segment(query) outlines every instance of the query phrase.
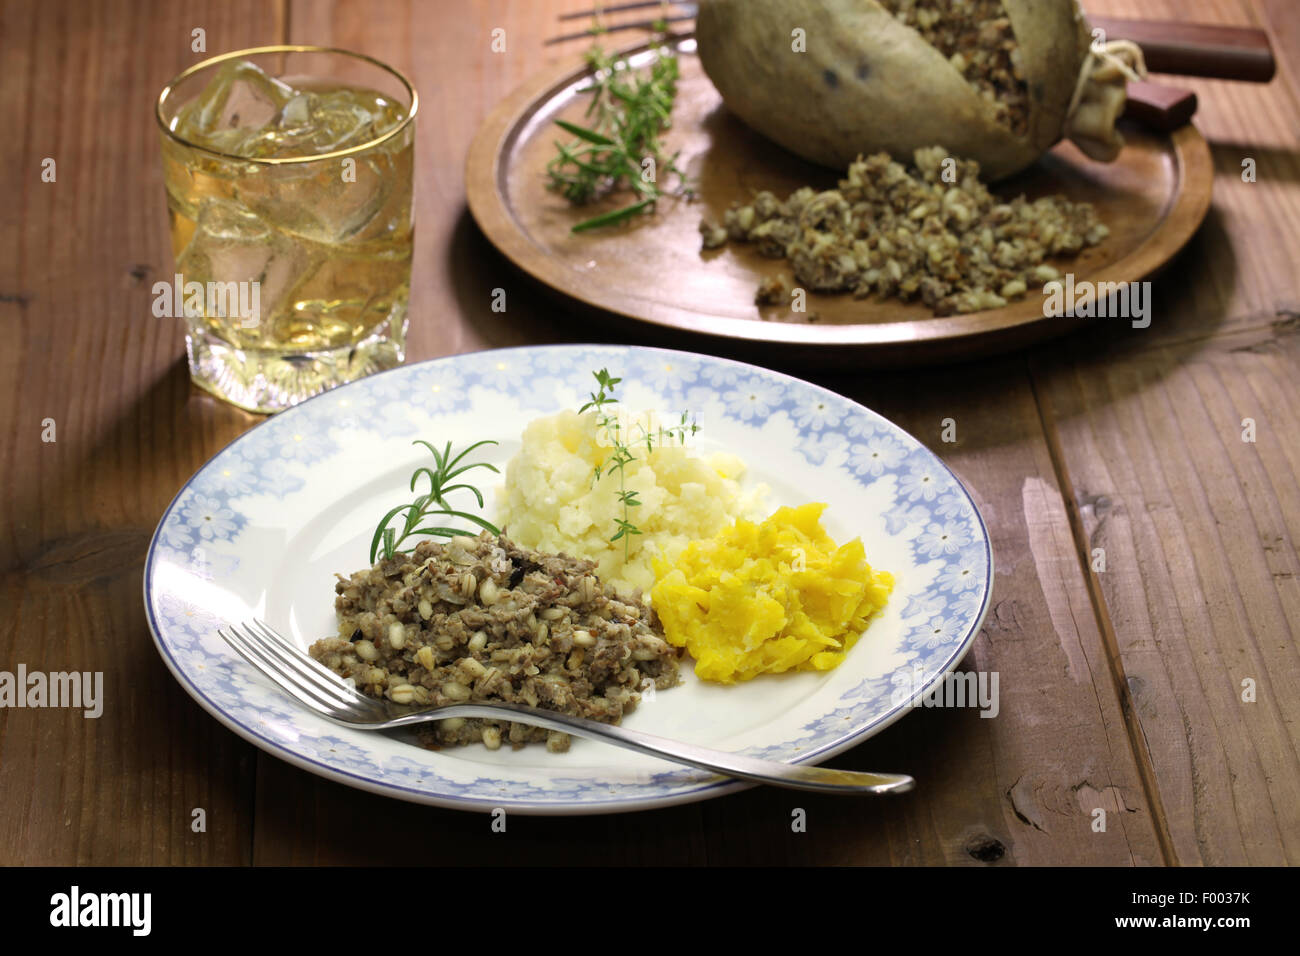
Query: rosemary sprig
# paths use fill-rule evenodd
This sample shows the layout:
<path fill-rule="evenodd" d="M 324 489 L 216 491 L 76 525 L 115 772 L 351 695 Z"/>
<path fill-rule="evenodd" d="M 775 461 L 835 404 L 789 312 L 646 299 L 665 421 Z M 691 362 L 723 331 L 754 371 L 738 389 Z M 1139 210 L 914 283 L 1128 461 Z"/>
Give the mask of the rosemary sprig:
<path fill-rule="evenodd" d="M 589 127 L 558 119 L 555 124 L 576 138 L 567 144 L 556 141 L 557 156 L 547 165 L 548 187 L 576 205 L 588 204 L 617 191 L 631 190 L 638 198 L 630 205 L 584 220 L 571 228 L 576 233 L 625 221 L 649 209 L 666 194 L 657 183 L 662 176 L 675 176 L 680 187 L 685 184 L 685 175 L 676 164 L 677 153 L 665 157 L 659 136 L 669 125 L 679 74 L 677 56 L 660 40 L 654 44 L 655 57 L 644 74 L 633 69 L 626 58 L 611 56 L 595 43 L 585 56 L 594 76 L 591 84 L 580 91 L 592 93 L 586 112 Z M 653 175 L 642 164 L 651 159 Z M 657 24 L 661 38 L 667 25 Z"/>
<path fill-rule="evenodd" d="M 622 518 L 615 518 L 616 532 L 609 541 L 624 540 L 625 562 L 630 558 L 630 544 L 632 536 L 643 534 L 631 519 L 631 509 L 640 506 L 637 490 L 626 488 L 626 466 L 637 459 L 632 449 L 644 443 L 647 456 L 658 446 L 675 439 L 684 446 L 688 434 L 694 435 L 700 427 L 683 412 L 679 424 L 666 428 L 659 426 L 652 432 L 641 423 L 635 423 L 635 429 L 629 426 L 627 440 L 623 434 L 623 427 L 617 416 L 608 413 L 605 407 L 619 402 L 612 393 L 622 379 L 611 376 L 606 368 L 593 373 L 599 388 L 590 394 L 590 400 L 579 409 L 579 415 L 595 408 L 597 415 L 597 426 L 602 429 L 614 450 L 605 461 L 596 465 L 593 471 L 593 485 L 603 477 L 617 472 L 619 479 L 619 490 L 615 493 L 622 506 Z"/>
<path fill-rule="evenodd" d="M 373 564 L 381 550 L 385 559 L 390 559 L 401 550 L 398 546 L 411 536 L 428 535 L 445 537 L 473 536 L 475 532 L 438 525 L 422 525 L 425 519 L 443 516 L 462 518 L 494 534 L 501 533 L 494 525 L 477 515 L 451 508 L 445 500 L 446 496 L 458 490 L 467 489 L 473 493 L 480 508 L 484 507 L 483 494 L 469 483 L 450 484 L 455 478 L 479 466 L 499 474 L 497 467 L 485 462 L 462 463 L 468 454 L 483 445 L 497 445 L 496 441 L 484 440 L 470 445 L 453 458 L 450 441 L 441 452 L 427 441 L 417 440 L 412 443 L 422 445 L 432 453 L 436 466 L 418 468 L 411 477 L 410 489 L 413 493 L 422 474 L 429 480 L 429 493 L 418 496 L 412 503 L 396 506 L 387 513 L 377 527 L 371 543 L 370 560 Z M 399 536 L 397 528 L 389 527 L 390 521 L 405 511 Z"/>

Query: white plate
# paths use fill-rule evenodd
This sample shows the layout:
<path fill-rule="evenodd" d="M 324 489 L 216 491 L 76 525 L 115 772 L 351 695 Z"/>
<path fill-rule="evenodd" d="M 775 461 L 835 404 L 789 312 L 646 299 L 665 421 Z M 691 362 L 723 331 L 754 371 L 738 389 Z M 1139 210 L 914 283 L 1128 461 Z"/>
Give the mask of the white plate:
<path fill-rule="evenodd" d="M 910 435 L 854 402 L 800 380 L 742 363 L 682 352 L 611 346 L 555 346 L 480 352 L 407 366 L 336 389 L 263 422 L 216 455 L 182 488 L 163 516 L 151 544 L 144 579 L 146 611 L 160 654 L 184 688 L 224 725 L 276 756 L 333 780 L 402 799 L 463 809 L 548 814 L 600 813 L 650 808 L 712 797 L 750 786 L 576 737 L 568 754 L 550 754 L 541 746 L 491 752 L 480 746 L 427 752 L 405 735 L 344 730 L 289 701 L 233 653 L 214 631 L 224 623 L 260 616 L 303 647 L 335 631 L 333 575 L 367 567 L 370 535 L 387 508 L 406 500 L 408 478 L 428 454 L 413 439 L 462 445 L 485 437 L 501 442 L 482 456 L 504 469 L 529 418 L 581 405 L 592 387 L 591 371 L 604 367 L 623 379 L 617 393 L 625 407 L 674 414 L 689 408 L 702 428 L 691 441 L 702 454 L 722 449 L 739 455 L 750 467 L 744 483 L 769 485 L 768 506 L 827 501 L 824 523 L 837 541 L 862 536 L 869 562 L 896 575 L 896 587 L 887 607 L 839 667 L 829 672 L 768 675 L 730 688 L 698 682 L 686 661 L 684 685 L 659 693 L 627 717 L 627 726 L 716 748 L 794 762 L 817 763 L 886 728 L 958 664 L 977 632 L 988 607 L 992 570 L 988 533 L 968 493 L 943 463 Z M 478 471 L 493 518 L 497 476 Z"/>

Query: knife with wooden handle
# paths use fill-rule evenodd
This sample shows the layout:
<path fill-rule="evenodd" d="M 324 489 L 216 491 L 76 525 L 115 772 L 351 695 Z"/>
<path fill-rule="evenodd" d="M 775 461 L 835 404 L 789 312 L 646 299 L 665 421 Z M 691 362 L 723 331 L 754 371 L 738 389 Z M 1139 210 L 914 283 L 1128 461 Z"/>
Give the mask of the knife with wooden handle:
<path fill-rule="evenodd" d="M 1102 30 L 1107 39 L 1128 39 L 1140 45 L 1148 72 L 1185 75 L 1253 82 L 1269 82 L 1276 73 L 1276 64 L 1267 32 L 1258 29 L 1163 21 L 1136 20 L 1106 17 L 1089 17 L 1092 28 Z M 1152 128 L 1170 132 L 1188 122 L 1197 109 L 1196 93 L 1182 88 L 1146 81 L 1128 83 L 1125 116 Z"/>
<path fill-rule="evenodd" d="M 1277 70 L 1268 34 L 1261 29 L 1165 21 L 1138 20 L 1107 17 L 1088 17 L 1093 29 L 1102 29 L 1106 39 L 1128 39 L 1141 46 L 1149 72 L 1195 76 L 1253 82 L 1269 82 Z"/>

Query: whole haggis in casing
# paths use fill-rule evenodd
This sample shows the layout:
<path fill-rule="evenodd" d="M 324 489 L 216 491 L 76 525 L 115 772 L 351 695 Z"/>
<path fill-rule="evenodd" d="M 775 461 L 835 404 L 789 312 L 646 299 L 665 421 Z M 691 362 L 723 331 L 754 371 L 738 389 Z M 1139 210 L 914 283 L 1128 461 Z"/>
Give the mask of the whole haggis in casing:
<path fill-rule="evenodd" d="M 844 169 L 860 155 L 885 150 L 904 162 L 919 148 L 940 144 L 955 155 L 976 160 L 987 177 L 997 180 L 1025 168 L 1066 134 L 1072 100 L 1094 112 L 1089 95 L 1075 96 L 1081 72 L 1090 66 L 1088 24 L 1073 0 L 703 0 L 697 19 L 697 45 L 701 62 L 730 109 L 750 126 L 800 156 L 837 169 Z M 1086 150 L 1096 158 L 1112 158 L 1116 149 L 1112 123 L 1122 106 L 1122 86 L 1118 108 L 1110 96 L 1103 117 L 1089 117 L 1095 127 L 1081 133 L 1112 144 L 1114 149 Z"/>

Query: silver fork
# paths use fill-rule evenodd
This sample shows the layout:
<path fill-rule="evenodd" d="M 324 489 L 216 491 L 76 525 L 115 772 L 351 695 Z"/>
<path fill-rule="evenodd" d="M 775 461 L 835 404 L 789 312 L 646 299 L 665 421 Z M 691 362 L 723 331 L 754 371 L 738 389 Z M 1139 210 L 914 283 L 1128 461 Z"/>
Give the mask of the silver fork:
<path fill-rule="evenodd" d="M 254 620 L 217 631 L 234 650 L 287 694 L 331 722 L 356 729 L 379 730 L 403 727 L 432 720 L 455 718 L 504 719 L 610 743 L 628 749 L 732 777 L 789 788 L 840 794 L 878 794 L 911 790 L 915 781 L 908 775 L 868 773 L 780 763 L 732 753 L 717 751 L 591 720 L 509 703 L 467 703 L 416 709 L 365 696 L 319 662 L 315 661 L 262 621 Z"/>
<path fill-rule="evenodd" d="M 558 16 L 559 21 L 571 21 L 589 17 L 600 24 L 600 29 L 604 34 L 635 30 L 652 30 L 659 23 L 671 24 L 682 23 L 695 19 L 698 9 L 698 3 L 678 0 L 637 0 L 612 4 L 598 4 L 592 9 L 573 11 Z M 607 22 L 603 18 L 609 14 L 619 14 L 630 11 L 644 10 L 659 7 L 658 15 L 644 19 Z M 585 30 L 547 38 L 543 45 L 553 45 L 577 39 L 590 39 L 595 35 L 590 28 Z"/>

